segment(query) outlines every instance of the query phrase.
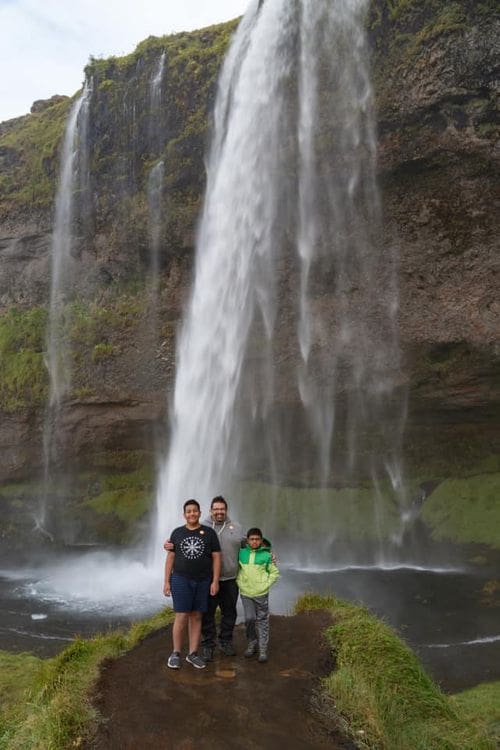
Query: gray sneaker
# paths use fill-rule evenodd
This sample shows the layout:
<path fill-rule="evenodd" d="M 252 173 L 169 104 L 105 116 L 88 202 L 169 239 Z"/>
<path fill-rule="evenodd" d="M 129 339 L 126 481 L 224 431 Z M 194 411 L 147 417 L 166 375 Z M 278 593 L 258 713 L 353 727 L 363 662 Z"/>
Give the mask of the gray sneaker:
<path fill-rule="evenodd" d="M 194 667 L 198 669 L 202 669 L 206 667 L 206 663 L 196 652 L 192 652 L 186 656 L 186 661 Z"/>
<path fill-rule="evenodd" d="M 257 641 L 249 641 L 246 649 L 244 652 L 244 657 L 249 658 L 253 656 L 257 653 Z"/>
<path fill-rule="evenodd" d="M 181 660 L 180 653 L 175 651 L 169 656 L 167 663 L 167 666 L 172 669 L 180 669 L 181 667 Z"/>

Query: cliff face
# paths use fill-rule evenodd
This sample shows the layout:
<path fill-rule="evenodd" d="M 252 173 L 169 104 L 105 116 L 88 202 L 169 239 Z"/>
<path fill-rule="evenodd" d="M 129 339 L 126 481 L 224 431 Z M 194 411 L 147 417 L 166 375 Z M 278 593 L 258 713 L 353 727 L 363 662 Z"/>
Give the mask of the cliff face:
<path fill-rule="evenodd" d="M 373 50 L 373 75 L 378 110 L 380 183 L 383 191 L 385 243 L 400 250 L 400 331 L 404 365 L 400 380 L 409 386 L 408 463 L 420 477 L 446 476 L 446 469 L 434 467 L 437 459 L 467 466 L 498 448 L 498 256 L 500 129 L 500 19 L 495 2 L 413 2 L 373 0 L 368 19 Z M 165 426 L 167 394 L 173 383 L 176 329 L 190 285 L 195 231 L 204 185 L 204 162 L 218 70 L 235 23 L 191 33 L 145 40 L 129 57 L 90 61 L 85 74 L 91 88 L 87 138 L 90 186 L 80 202 L 75 257 L 77 276 L 67 334 L 72 344 L 72 389 L 61 418 L 60 471 L 84 472 L 97 465 L 102 472 L 135 471 L 145 462 L 152 466 L 153 450 Z M 61 141 L 71 101 L 59 98 L 37 107 L 30 115 L 0 125 L 0 336 L 1 482 L 24 481 L 40 475 L 47 375 L 43 364 L 53 208 Z M 161 278 L 159 297 L 154 298 L 150 279 L 152 232 L 148 185 L 153 168 L 162 161 L 161 221 L 156 230 Z M 87 506 L 107 488 L 89 489 L 82 479 Z M 13 495 L 21 503 L 39 491 L 33 488 Z M 151 478 L 140 485 L 147 495 L 151 487 Z M 161 84 L 153 90 L 161 69 Z"/>
<path fill-rule="evenodd" d="M 452 372 L 444 391 L 436 381 L 435 399 L 443 400 L 443 406 L 480 406 L 490 402 L 492 381 L 488 377 L 488 367 L 493 378 L 498 341 L 498 219 L 500 203 L 498 168 L 500 155 L 499 102 L 500 16 L 486 3 L 451 3 L 432 14 L 432 4 L 423 3 L 406 13 L 394 13 L 391 33 L 387 35 L 388 11 L 373 23 L 375 46 L 375 78 L 379 102 L 380 164 L 387 227 L 401 248 L 401 331 L 406 350 L 435 347 L 439 362 L 448 361 Z M 432 389 L 422 383 L 421 394 L 424 399 L 432 398 Z M 418 373 L 413 373 L 412 384 L 418 386 Z M 477 368 L 471 382 L 471 368 Z"/>

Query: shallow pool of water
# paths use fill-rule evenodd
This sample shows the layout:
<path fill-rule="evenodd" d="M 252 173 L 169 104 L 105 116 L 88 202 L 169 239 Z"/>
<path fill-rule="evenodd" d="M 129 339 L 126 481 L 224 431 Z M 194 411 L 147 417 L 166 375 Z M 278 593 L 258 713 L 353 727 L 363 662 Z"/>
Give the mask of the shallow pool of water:
<path fill-rule="evenodd" d="M 500 597 L 487 597 L 484 588 L 491 574 L 458 568 L 405 566 L 379 567 L 349 566 L 330 569 L 297 569 L 280 561 L 282 576 L 270 593 L 271 611 L 277 614 L 291 613 L 298 594 L 308 591 L 334 595 L 367 605 L 376 615 L 385 618 L 412 647 L 428 670 L 444 689 L 454 691 L 488 680 L 500 679 Z M 161 572 L 151 570 L 140 562 L 102 552 L 65 558 L 34 568 L 0 570 L 0 648 L 16 652 L 31 651 L 41 656 L 54 655 L 77 635 L 87 636 L 125 625 L 154 613 L 170 602 L 162 596 Z"/>

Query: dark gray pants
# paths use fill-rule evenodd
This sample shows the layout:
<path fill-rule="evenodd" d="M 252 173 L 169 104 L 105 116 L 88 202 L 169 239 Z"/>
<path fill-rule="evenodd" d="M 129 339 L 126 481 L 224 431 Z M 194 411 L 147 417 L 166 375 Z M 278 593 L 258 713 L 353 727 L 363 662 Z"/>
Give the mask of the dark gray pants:
<path fill-rule="evenodd" d="M 214 596 L 209 596 L 207 611 L 203 614 L 202 623 L 202 635 L 201 644 L 206 647 L 215 648 L 217 638 L 215 614 L 218 606 L 221 611 L 221 618 L 219 632 L 219 640 L 221 643 L 226 642 L 231 642 L 233 637 L 233 631 L 237 616 L 237 601 L 239 592 L 235 579 L 220 581 L 218 594 Z"/>
<path fill-rule="evenodd" d="M 260 654 L 266 654 L 269 642 L 269 595 L 267 594 L 257 597 L 248 597 L 241 594 L 241 599 L 244 611 L 246 630 L 246 634 L 249 644 L 257 642 Z"/>

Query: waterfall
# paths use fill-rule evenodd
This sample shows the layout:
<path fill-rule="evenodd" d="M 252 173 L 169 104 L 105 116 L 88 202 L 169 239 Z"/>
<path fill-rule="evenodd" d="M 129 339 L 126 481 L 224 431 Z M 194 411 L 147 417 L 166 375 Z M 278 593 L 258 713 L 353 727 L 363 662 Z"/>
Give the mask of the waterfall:
<path fill-rule="evenodd" d="M 54 227 L 52 236 L 50 302 L 46 346 L 47 350 L 46 363 L 49 375 L 49 395 L 45 416 L 43 442 L 44 489 L 41 497 L 37 527 L 50 533 L 46 528 L 51 467 L 57 456 L 57 435 L 62 405 L 71 388 L 71 356 L 68 327 L 69 323 L 68 303 L 72 290 L 72 284 L 76 268 L 75 221 L 83 213 L 80 209 L 85 206 L 89 192 L 89 170 L 87 138 L 89 104 L 92 91 L 92 82 L 86 82 L 80 95 L 71 108 L 68 118 L 60 158 L 60 171 L 55 203 Z M 81 205 L 76 205 L 77 193 Z"/>
<path fill-rule="evenodd" d="M 148 178 L 147 191 L 149 223 L 150 251 L 150 269 L 151 285 L 155 298 L 158 294 L 159 268 L 159 256 L 162 224 L 163 222 L 163 215 L 162 194 L 164 178 L 164 161 L 159 161 L 151 170 Z"/>
<path fill-rule="evenodd" d="M 164 140 L 164 133 L 162 113 L 162 89 L 166 55 L 164 50 L 160 56 L 156 67 L 151 78 L 149 86 L 149 140 L 151 149 L 153 153 L 160 153 Z"/>
<path fill-rule="evenodd" d="M 253 522 L 265 522 L 269 533 L 293 523 L 294 533 L 308 541 L 317 538 L 308 521 L 312 514 L 326 541 L 312 552 L 317 560 L 335 537 L 337 521 L 328 503 L 328 489 L 336 485 L 349 491 L 354 482 L 369 482 L 374 524 L 383 524 L 378 503 L 384 492 L 396 493 L 400 484 L 399 447 L 401 419 L 394 386 L 399 363 L 397 332 L 397 289 L 393 254 L 382 246 L 380 201 L 376 183 L 376 134 L 365 27 L 366 0 L 271 0 L 251 3 L 235 35 L 220 76 L 214 116 L 213 139 L 208 163 L 206 195 L 198 233 L 194 285 L 179 339 L 168 456 L 160 472 L 152 554 L 158 560 L 162 540 L 179 519 L 182 501 L 195 496 L 206 509 L 213 494 L 227 493 L 237 506 L 235 513 L 245 515 L 245 488 L 238 489 L 241 480 L 265 477 L 269 486 L 305 482 L 325 499 L 311 511 L 280 506 L 281 520 L 272 519 L 271 505 L 266 505 L 265 518 L 256 517 L 257 505 L 250 511 Z"/>
<path fill-rule="evenodd" d="M 157 298 L 159 290 L 159 258 L 161 235 L 161 230 L 164 223 L 164 218 L 162 212 L 162 195 L 165 169 L 163 160 L 160 159 L 150 170 L 147 183 L 147 193 L 150 255 L 149 260 L 149 284 L 152 306 L 156 321 L 157 315 Z M 151 153 L 160 153 L 163 146 L 164 130 L 162 126 L 162 87 L 165 64 L 165 51 L 163 51 L 151 78 L 149 86 L 149 105 L 150 109 L 149 144 Z"/>
<path fill-rule="evenodd" d="M 158 64 L 155 70 L 150 83 L 150 105 L 152 110 L 158 109 L 161 104 L 161 89 L 165 64 L 165 51 L 163 51 L 158 61 Z"/>

